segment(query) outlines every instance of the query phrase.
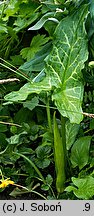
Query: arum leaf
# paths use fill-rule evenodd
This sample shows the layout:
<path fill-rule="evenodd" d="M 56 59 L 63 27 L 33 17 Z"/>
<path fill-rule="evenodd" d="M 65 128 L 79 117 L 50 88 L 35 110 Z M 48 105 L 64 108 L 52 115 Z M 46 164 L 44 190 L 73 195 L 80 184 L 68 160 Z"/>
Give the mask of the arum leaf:
<path fill-rule="evenodd" d="M 82 113 L 81 115 L 82 110 L 81 105 L 83 97 L 83 86 L 81 70 L 84 68 L 84 62 L 87 60 L 88 56 L 87 46 L 87 42 L 84 24 L 84 19 L 87 13 L 87 5 L 83 5 L 79 11 L 72 15 L 67 17 L 60 22 L 56 29 L 54 36 L 55 38 L 53 44 L 53 48 L 51 53 L 46 59 L 46 72 L 49 77 L 50 77 L 52 86 L 56 86 L 52 97 L 58 109 L 62 115 L 67 117 L 70 119 L 71 123 L 80 123 L 80 122 L 83 118 Z"/>
<path fill-rule="evenodd" d="M 38 104 L 39 102 L 38 97 L 34 97 L 34 98 L 31 99 L 33 100 L 26 100 L 26 102 L 23 102 L 23 107 L 26 108 L 27 108 L 32 111 Z"/>
<path fill-rule="evenodd" d="M 58 21 L 57 19 L 53 17 L 55 14 L 54 12 L 49 12 L 47 13 L 43 16 L 42 17 L 36 24 L 28 29 L 29 30 L 40 30 L 38 29 L 42 28 L 46 21 L 48 21 L 50 19 L 55 22 L 59 22 Z M 52 17 L 52 20 L 51 18 Z"/>
<path fill-rule="evenodd" d="M 55 18 L 48 18 L 48 21 L 52 21 L 58 23 L 60 22 Z"/>
<path fill-rule="evenodd" d="M 81 126 L 77 124 L 73 124 L 68 121 L 66 123 L 66 146 L 67 150 L 69 150 L 74 142 L 79 129 L 79 126 Z"/>
<path fill-rule="evenodd" d="M 90 13 L 92 18 L 94 19 L 94 0 L 90 0 Z"/>
<path fill-rule="evenodd" d="M 38 94 L 42 91 L 47 91 L 51 90 L 50 79 L 48 81 L 48 78 L 46 78 L 42 81 L 37 83 L 30 82 L 32 83 L 27 83 L 22 87 L 21 87 L 19 91 L 14 91 L 8 94 L 3 98 L 6 100 L 7 100 L 15 102 L 26 100 L 26 98 L 27 98 L 29 94 L 34 93 Z"/>
<path fill-rule="evenodd" d="M 74 167 L 79 166 L 79 169 L 81 169 L 88 163 L 89 155 L 89 150 L 90 146 L 91 136 L 87 136 L 85 137 L 81 137 L 78 139 L 77 140 L 74 144 L 71 151 L 71 162 L 73 166 Z"/>

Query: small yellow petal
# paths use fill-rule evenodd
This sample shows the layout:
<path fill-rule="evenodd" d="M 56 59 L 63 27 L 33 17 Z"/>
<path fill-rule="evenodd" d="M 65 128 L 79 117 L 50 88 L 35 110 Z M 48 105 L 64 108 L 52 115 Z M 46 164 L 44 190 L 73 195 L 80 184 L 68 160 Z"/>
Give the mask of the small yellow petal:
<path fill-rule="evenodd" d="M 4 184 L 0 184 L 0 188 L 4 188 L 5 187 Z"/>
<path fill-rule="evenodd" d="M 0 188 L 4 188 L 8 186 L 9 184 L 13 185 L 14 183 L 15 182 L 8 179 L 10 178 L 4 180 L 0 180 L 1 181 Z"/>
<path fill-rule="evenodd" d="M 10 180 L 9 179 L 8 183 L 13 185 L 14 183 L 14 181 Z"/>

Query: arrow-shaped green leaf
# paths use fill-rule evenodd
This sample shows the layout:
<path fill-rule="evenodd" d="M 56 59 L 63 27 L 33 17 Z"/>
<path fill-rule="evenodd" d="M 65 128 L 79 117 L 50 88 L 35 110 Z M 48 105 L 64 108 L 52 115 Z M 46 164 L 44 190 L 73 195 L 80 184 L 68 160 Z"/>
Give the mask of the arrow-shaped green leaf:
<path fill-rule="evenodd" d="M 51 82 L 52 86 L 56 87 L 55 88 L 54 92 L 52 97 L 58 109 L 62 115 L 68 117 L 72 123 L 79 123 L 82 119 L 83 117 L 81 113 L 82 111 L 81 105 L 83 97 L 83 87 L 81 70 L 84 68 L 84 63 L 87 59 L 88 57 L 87 42 L 85 29 L 84 24 L 84 19 L 87 13 L 87 7 L 85 4 L 80 10 L 71 16 L 67 17 L 68 18 L 63 19 L 57 27 L 55 33 L 55 40 L 54 40 L 52 52 L 50 54 L 46 59 L 46 72 L 48 77 L 49 75 Z"/>
<path fill-rule="evenodd" d="M 47 92 L 51 90 L 50 78 L 49 81 L 47 76 L 43 81 L 35 83 L 34 82 L 28 83 L 27 83 L 23 86 L 21 87 L 19 91 L 15 91 L 11 92 L 4 97 L 6 101 L 7 100 L 9 101 L 16 102 L 23 101 L 27 99 L 28 95 L 34 93 L 38 94 L 42 91 L 47 91 Z"/>

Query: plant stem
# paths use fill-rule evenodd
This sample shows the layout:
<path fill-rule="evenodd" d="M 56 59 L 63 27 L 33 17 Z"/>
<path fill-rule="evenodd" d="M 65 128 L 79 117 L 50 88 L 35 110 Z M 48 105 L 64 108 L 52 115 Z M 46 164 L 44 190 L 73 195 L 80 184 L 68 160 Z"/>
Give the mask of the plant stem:
<path fill-rule="evenodd" d="M 51 133 L 52 133 L 52 125 L 51 120 L 50 109 L 49 102 L 49 98 L 47 98 L 46 108 L 47 112 L 48 125 Z"/>
<path fill-rule="evenodd" d="M 66 171 L 66 164 L 67 166 L 66 162 L 67 164 L 67 159 L 66 146 L 66 131 L 65 127 L 66 119 L 65 117 L 61 116 L 61 133 L 63 146 L 64 152 L 64 159 L 65 169 Z"/>
<path fill-rule="evenodd" d="M 17 152 L 14 152 L 12 153 L 18 155 L 22 157 L 27 161 L 28 161 L 30 165 L 34 168 L 37 173 L 42 180 L 45 185 L 45 180 L 38 168 L 36 166 L 29 158 L 24 155 Z"/>
<path fill-rule="evenodd" d="M 47 200 L 47 198 L 38 192 L 36 191 L 31 191 L 31 192 L 36 194 L 43 198 L 45 200 Z"/>
<path fill-rule="evenodd" d="M 10 125 L 19 127 L 23 127 L 22 126 L 14 123 L 1 121 L 0 120 L 0 124 Z"/>
<path fill-rule="evenodd" d="M 0 65 L 8 69 L 13 72 L 22 77 L 30 82 L 30 79 L 25 76 L 27 75 L 25 75 L 20 72 L 19 73 L 17 69 L 15 70 L 2 63 L 0 63 Z M 1 57 L 0 60 L 2 60 Z M 9 64 L 9 63 L 8 62 L 8 64 Z"/>

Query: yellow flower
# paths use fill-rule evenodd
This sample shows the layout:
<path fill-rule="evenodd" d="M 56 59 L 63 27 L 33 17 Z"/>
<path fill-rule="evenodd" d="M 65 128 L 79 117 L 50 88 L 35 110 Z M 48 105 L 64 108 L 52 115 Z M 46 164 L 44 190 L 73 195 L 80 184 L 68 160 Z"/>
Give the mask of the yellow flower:
<path fill-rule="evenodd" d="M 13 185 L 14 183 L 14 181 L 8 180 L 11 178 L 8 178 L 4 180 L 0 180 L 1 181 L 0 188 L 4 188 L 8 186 L 9 184 Z"/>

